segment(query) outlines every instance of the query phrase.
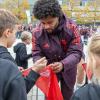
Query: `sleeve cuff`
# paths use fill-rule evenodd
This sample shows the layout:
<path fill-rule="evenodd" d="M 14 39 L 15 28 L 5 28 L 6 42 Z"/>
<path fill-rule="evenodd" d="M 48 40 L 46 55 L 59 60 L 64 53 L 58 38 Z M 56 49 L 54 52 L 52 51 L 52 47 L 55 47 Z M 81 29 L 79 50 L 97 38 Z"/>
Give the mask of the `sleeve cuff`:
<path fill-rule="evenodd" d="M 40 75 L 36 72 L 32 70 L 31 70 L 28 76 L 29 79 L 35 81 L 39 78 Z"/>
<path fill-rule="evenodd" d="M 64 65 L 62 61 L 61 62 L 63 66 L 63 69 L 61 70 L 63 73 L 64 69 Z"/>

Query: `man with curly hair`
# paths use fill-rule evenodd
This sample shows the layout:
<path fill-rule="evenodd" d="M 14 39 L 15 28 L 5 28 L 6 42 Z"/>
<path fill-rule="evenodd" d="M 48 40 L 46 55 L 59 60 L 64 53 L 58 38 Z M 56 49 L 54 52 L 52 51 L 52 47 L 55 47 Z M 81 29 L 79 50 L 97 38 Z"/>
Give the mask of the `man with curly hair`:
<path fill-rule="evenodd" d="M 32 43 L 33 47 L 33 51 L 32 56 L 33 54 L 33 60 L 35 61 L 44 56 L 45 56 L 48 61 L 48 64 L 51 64 L 53 70 L 57 75 L 59 82 L 60 80 L 61 85 L 61 89 L 64 99 L 65 100 L 70 100 L 70 99 L 72 95 L 75 82 L 76 78 L 77 65 L 81 58 L 82 54 L 82 45 L 80 39 L 80 37 L 77 25 L 71 20 L 66 17 L 63 12 L 57 0 L 37 0 L 34 5 L 33 9 L 33 13 L 36 19 L 37 18 L 40 22 L 40 24 L 33 30 Z"/>

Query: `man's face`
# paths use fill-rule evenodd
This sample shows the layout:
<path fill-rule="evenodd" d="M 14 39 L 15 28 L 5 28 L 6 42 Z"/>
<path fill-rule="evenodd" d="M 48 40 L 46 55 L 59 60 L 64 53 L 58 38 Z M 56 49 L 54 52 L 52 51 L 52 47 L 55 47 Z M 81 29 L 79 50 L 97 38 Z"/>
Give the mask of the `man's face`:
<path fill-rule="evenodd" d="M 50 33 L 58 26 L 59 22 L 59 18 L 57 17 L 47 17 L 46 19 L 42 19 L 40 20 L 43 28 L 44 29 L 48 32 Z"/>

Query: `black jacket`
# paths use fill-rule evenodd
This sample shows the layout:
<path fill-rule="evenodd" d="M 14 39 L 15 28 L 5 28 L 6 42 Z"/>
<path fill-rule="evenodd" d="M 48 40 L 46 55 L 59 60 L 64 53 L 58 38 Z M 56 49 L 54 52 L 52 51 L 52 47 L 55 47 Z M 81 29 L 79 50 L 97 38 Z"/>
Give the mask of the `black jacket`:
<path fill-rule="evenodd" d="M 26 88 L 27 94 L 30 90 L 34 85 L 36 81 L 40 75 L 32 70 L 31 71 L 27 77 L 25 78 L 24 78 L 26 86 Z M 9 60 L 15 64 L 15 66 L 16 66 L 15 62 L 13 58 L 8 51 L 7 48 L 6 48 L 2 46 L 0 46 L 0 58 L 6 59 Z M 17 67 L 17 69 L 18 69 L 18 68 Z"/>
<path fill-rule="evenodd" d="M 25 83 L 21 75 L 21 74 L 18 69 L 16 65 L 10 61 L 5 59 L 1 59 L 0 57 L 0 100 L 27 100 L 27 96 Z"/>
<path fill-rule="evenodd" d="M 16 57 L 15 60 L 18 66 L 20 66 L 24 68 L 25 70 L 28 66 L 28 60 L 31 56 L 32 58 L 32 54 L 27 54 L 26 45 L 23 43 L 19 43 L 15 46 L 14 47 L 14 52 L 16 53 Z"/>
<path fill-rule="evenodd" d="M 85 86 L 80 88 L 80 89 L 75 92 L 75 95 L 74 93 L 71 99 L 72 100 L 100 100 L 100 86 L 93 84 L 89 84 L 85 85 Z"/>

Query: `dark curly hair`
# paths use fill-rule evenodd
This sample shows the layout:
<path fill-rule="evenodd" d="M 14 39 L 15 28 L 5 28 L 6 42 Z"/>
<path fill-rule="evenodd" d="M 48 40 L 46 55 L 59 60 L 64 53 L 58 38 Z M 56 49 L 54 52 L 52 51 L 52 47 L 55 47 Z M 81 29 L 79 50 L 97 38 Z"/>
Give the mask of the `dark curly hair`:
<path fill-rule="evenodd" d="M 62 11 L 59 3 L 57 0 L 39 0 L 35 2 L 33 9 L 33 13 L 35 17 L 36 18 L 40 20 L 41 19 L 47 18 L 48 16 L 55 17 L 60 17 L 62 15 Z"/>

